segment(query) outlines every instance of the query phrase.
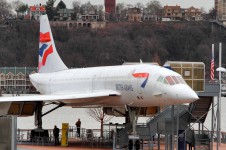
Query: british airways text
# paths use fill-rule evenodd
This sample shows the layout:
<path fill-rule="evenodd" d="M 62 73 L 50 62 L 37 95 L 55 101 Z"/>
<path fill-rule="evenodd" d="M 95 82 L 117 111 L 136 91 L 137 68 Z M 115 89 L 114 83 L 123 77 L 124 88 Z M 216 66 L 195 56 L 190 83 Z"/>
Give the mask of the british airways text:
<path fill-rule="evenodd" d="M 132 85 L 122 84 L 116 84 L 116 90 L 119 91 L 133 91 L 133 86 Z"/>

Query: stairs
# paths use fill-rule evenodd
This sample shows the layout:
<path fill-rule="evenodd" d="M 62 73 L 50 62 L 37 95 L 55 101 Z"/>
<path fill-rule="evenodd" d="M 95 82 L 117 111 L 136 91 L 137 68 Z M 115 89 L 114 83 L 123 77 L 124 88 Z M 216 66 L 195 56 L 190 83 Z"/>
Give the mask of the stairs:
<path fill-rule="evenodd" d="M 195 149 L 210 150 L 210 139 L 209 135 L 205 134 L 195 134 Z"/>
<path fill-rule="evenodd" d="M 198 122 L 197 121 L 198 118 L 199 122 L 204 123 L 206 118 L 213 99 L 213 97 L 204 97 L 200 96 L 200 99 L 193 103 L 188 106 L 189 105 L 180 105 L 178 110 L 177 109 L 178 106 L 174 106 L 174 134 L 176 135 L 176 130 L 177 115 L 180 115 L 179 116 L 179 128 L 180 130 L 184 130 L 186 133 L 186 142 L 190 144 L 190 145 L 194 147 L 197 146 L 201 146 L 208 147 L 210 142 L 209 143 L 210 139 L 209 136 L 204 134 L 195 134 L 193 130 L 189 128 L 190 123 Z M 158 133 L 159 134 L 171 135 L 172 133 L 172 106 L 170 106 L 165 108 L 162 112 L 149 119 L 149 121 L 145 124 L 137 125 L 136 128 L 138 134 L 141 140 L 143 139 L 151 141 L 153 136 L 154 136 Z M 128 143 L 128 135 L 132 130 L 132 124 L 126 124 L 125 128 L 120 129 L 122 130 L 117 131 L 117 141 L 116 141 L 120 148 L 126 147 Z"/>
<path fill-rule="evenodd" d="M 206 96 L 204 97 L 201 96 L 199 97 L 200 99 L 194 102 L 189 105 L 189 111 L 192 115 L 189 116 L 188 121 L 189 123 L 193 123 L 197 122 L 197 119 L 199 119 L 199 122 L 204 123 L 207 116 L 208 112 L 213 100 L 213 97 L 208 97 Z"/>

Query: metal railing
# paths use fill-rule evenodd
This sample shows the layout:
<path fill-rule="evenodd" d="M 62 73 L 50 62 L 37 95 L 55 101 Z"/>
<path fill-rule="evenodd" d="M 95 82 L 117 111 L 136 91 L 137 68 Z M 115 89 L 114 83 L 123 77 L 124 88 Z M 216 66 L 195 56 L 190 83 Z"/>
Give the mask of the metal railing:
<path fill-rule="evenodd" d="M 89 129 L 81 128 L 80 133 L 80 137 L 78 137 L 77 130 L 77 128 L 73 126 L 70 126 L 68 130 L 68 138 L 70 142 L 70 140 L 73 142 L 77 140 L 72 140 L 75 139 L 80 139 L 78 141 L 80 142 L 81 146 L 95 146 L 93 145 L 99 146 L 103 146 L 103 145 L 107 146 L 108 145 L 113 145 L 111 144 L 113 141 L 113 134 L 111 138 L 111 135 L 112 131 L 106 130 L 103 131 L 103 137 L 100 137 L 101 133 L 100 129 Z M 32 135 L 33 130 L 31 129 L 18 129 L 17 132 L 17 143 L 20 144 L 40 145 L 54 145 L 54 138 L 53 129 L 42 130 L 45 131 L 46 133 L 44 136 L 43 134 L 37 135 Z M 59 135 L 59 139 L 61 142 L 61 129 Z"/>

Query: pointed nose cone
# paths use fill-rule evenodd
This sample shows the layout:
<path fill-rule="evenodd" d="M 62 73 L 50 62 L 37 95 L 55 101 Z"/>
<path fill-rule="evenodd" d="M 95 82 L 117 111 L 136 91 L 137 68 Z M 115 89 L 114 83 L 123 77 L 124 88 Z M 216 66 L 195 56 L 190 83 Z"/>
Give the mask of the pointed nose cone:
<path fill-rule="evenodd" d="M 187 86 L 184 88 L 180 89 L 178 94 L 178 98 L 184 101 L 185 101 L 185 103 L 189 102 L 187 103 L 193 102 L 199 99 L 198 95 L 188 86 Z"/>

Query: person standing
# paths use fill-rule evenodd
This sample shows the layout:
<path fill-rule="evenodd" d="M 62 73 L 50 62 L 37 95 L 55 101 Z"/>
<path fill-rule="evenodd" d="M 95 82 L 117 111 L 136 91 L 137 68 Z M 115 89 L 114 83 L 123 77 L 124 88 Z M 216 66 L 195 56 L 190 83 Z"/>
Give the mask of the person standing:
<path fill-rule="evenodd" d="M 76 125 L 77 129 L 77 134 L 79 138 L 80 136 L 80 132 L 81 122 L 79 118 L 78 120 L 75 125 Z"/>
<path fill-rule="evenodd" d="M 53 130 L 54 138 L 55 146 L 60 144 L 59 141 L 59 127 L 58 129 L 56 125 L 55 125 Z"/>

